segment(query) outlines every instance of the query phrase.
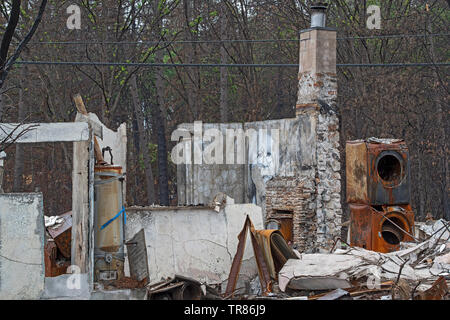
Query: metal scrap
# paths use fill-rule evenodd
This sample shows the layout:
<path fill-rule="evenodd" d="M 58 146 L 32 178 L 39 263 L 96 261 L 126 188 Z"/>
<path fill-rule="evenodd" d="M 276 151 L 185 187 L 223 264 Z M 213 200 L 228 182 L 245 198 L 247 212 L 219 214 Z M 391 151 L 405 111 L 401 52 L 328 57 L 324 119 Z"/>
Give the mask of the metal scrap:
<path fill-rule="evenodd" d="M 148 262 L 144 228 L 143 230 L 142 228 L 131 240 L 126 243 L 127 248 L 127 252 L 131 278 L 132 278 L 140 282 L 141 281 L 149 277 Z"/>
<path fill-rule="evenodd" d="M 270 275 L 274 280 L 278 280 L 278 273 L 284 265 L 289 259 L 298 259 L 298 258 L 294 251 L 289 247 L 280 231 L 276 230 L 255 230 L 255 235 L 259 245 L 262 249 L 265 261 L 269 270 Z"/>
<path fill-rule="evenodd" d="M 46 223 L 47 231 L 54 240 L 56 245 L 63 256 L 68 259 L 71 257 L 72 225 L 72 212 L 70 211 L 59 216 L 49 217 L 51 219 L 46 219 Z"/>
<path fill-rule="evenodd" d="M 448 288 L 445 277 L 441 276 L 435 282 L 432 286 L 432 287 L 426 290 L 427 291 L 419 292 L 414 298 L 414 300 L 442 300 L 444 296 L 448 293 Z"/>
<path fill-rule="evenodd" d="M 265 297 L 272 289 L 272 282 L 267 265 L 266 264 L 264 256 L 255 234 L 256 234 L 254 226 L 249 216 L 247 215 L 242 231 L 238 235 L 239 242 L 236 254 L 233 260 L 228 279 L 225 295 L 227 297 L 232 297 L 234 294 L 237 281 L 243 257 L 247 235 L 247 231 L 249 230 L 252 244 L 258 268 L 258 272 L 261 285 L 262 293 Z"/>
<path fill-rule="evenodd" d="M 193 279 L 178 275 L 175 275 L 175 277 L 170 279 L 153 284 L 147 287 L 147 300 L 200 300 L 204 294 L 202 290 L 202 284 L 199 282 Z"/>

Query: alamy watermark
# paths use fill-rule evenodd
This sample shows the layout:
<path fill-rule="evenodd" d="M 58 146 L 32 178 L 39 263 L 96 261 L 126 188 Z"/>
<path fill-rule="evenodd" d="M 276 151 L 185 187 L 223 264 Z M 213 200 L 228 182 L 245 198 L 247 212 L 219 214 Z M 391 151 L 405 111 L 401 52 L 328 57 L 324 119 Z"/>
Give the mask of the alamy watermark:
<path fill-rule="evenodd" d="M 370 5 L 367 9 L 367 13 L 369 16 L 367 19 L 366 24 L 367 28 L 372 30 L 373 29 L 381 29 L 381 11 L 380 6 L 376 5 Z"/>
<path fill-rule="evenodd" d="M 261 128 L 255 129 L 251 128 L 245 129 L 228 127 L 220 129 L 221 125 L 214 126 L 209 124 L 205 129 L 201 121 L 196 121 L 193 125 L 193 130 L 189 130 L 184 128 L 179 128 L 172 133 L 171 140 L 178 142 L 172 150 L 171 155 L 171 160 L 176 164 L 225 164 L 229 165 L 238 164 L 249 164 L 261 166 L 265 174 L 272 174 L 278 165 L 279 159 L 280 138 L 279 129 L 271 129 Z"/>
<path fill-rule="evenodd" d="M 75 265 L 70 265 L 67 269 L 66 273 L 71 275 L 67 278 L 66 283 L 66 285 L 67 289 L 74 290 L 80 290 L 81 288 L 81 270 L 79 266 Z"/>
<path fill-rule="evenodd" d="M 79 6 L 74 4 L 71 4 L 73 5 L 68 6 L 66 12 L 70 15 L 67 20 L 66 23 L 67 28 L 71 30 L 77 29 L 81 29 L 81 10 Z"/>

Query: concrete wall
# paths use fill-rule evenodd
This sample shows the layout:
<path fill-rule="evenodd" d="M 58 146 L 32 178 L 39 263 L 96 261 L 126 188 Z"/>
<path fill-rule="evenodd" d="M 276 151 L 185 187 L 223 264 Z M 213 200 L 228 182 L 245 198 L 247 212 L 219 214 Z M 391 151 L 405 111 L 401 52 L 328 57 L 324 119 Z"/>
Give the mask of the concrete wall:
<path fill-rule="evenodd" d="M 126 174 L 127 170 L 127 142 L 126 123 L 122 123 L 118 128 L 117 131 L 113 131 L 103 124 L 95 113 L 89 113 L 89 119 L 98 125 L 102 127 L 102 138 L 97 137 L 97 140 L 101 150 L 102 149 L 109 146 L 112 150 L 113 162 L 114 165 L 122 166 L 122 173 Z M 104 157 L 106 162 L 110 163 L 111 159 L 109 152 L 105 151 Z M 127 198 L 126 197 L 126 183 L 123 184 L 123 199 Z M 125 176 L 125 182 L 126 180 L 126 175 Z"/>
<path fill-rule="evenodd" d="M 178 205 L 208 205 L 217 193 L 221 192 L 225 193 L 235 200 L 235 203 L 243 203 L 250 202 L 246 193 L 247 168 L 242 164 L 235 164 L 231 165 L 223 164 L 216 164 L 212 165 L 202 164 L 186 164 L 177 166 L 177 181 Z M 244 129 L 241 123 L 231 123 L 227 124 L 203 124 L 203 132 L 211 128 L 215 128 L 220 130 L 224 137 L 226 129 Z M 193 124 L 182 124 L 177 127 L 188 130 L 191 135 L 191 140 L 187 142 L 193 144 Z M 209 143 L 206 143 L 201 147 L 205 148 Z"/>
<path fill-rule="evenodd" d="M 164 278 L 171 277 L 177 274 L 187 276 L 209 284 L 220 284 L 227 280 L 238 243 L 237 237 L 242 229 L 247 215 L 252 219 L 256 229 L 263 229 L 261 208 L 253 204 L 227 205 L 219 213 L 207 207 L 183 207 L 143 208 L 135 207 L 127 208 L 127 219 L 125 235 L 127 241 L 144 227 L 147 249 L 149 270 L 151 283 L 157 282 Z M 257 269 L 250 240 L 248 236 L 241 272 L 240 280 L 249 280 L 257 275 Z M 128 266 L 128 259 L 124 264 Z"/>
<path fill-rule="evenodd" d="M 43 198 L 41 193 L 29 193 L 25 194 L 0 194 L 0 299 L 39 299 L 44 289 L 45 266 L 44 265 L 44 231 Z"/>
<path fill-rule="evenodd" d="M 265 184 L 273 177 L 294 177 L 301 171 L 312 168 L 316 161 L 315 145 L 316 137 L 315 121 L 311 120 L 311 114 L 305 114 L 296 118 L 245 123 L 209 124 L 203 124 L 203 132 L 210 128 L 218 128 L 222 132 L 225 151 L 226 149 L 225 129 L 241 129 L 245 131 L 252 129 L 259 132 L 265 128 L 267 135 L 265 140 L 258 136 L 258 144 L 252 144 L 246 143 L 245 150 L 247 157 L 245 164 L 182 164 L 177 166 L 177 179 L 178 201 L 179 205 L 188 205 L 209 204 L 217 193 L 222 192 L 234 199 L 236 203 L 253 203 L 262 207 L 264 213 L 265 199 Z M 183 124 L 178 127 L 186 129 L 193 135 L 193 124 Z M 278 146 L 278 152 L 274 152 L 270 143 L 271 139 L 279 141 Z M 248 159 L 253 155 L 257 155 L 257 162 L 252 164 Z M 273 128 L 279 131 L 279 138 L 271 136 Z M 209 144 L 203 143 L 203 149 Z"/>

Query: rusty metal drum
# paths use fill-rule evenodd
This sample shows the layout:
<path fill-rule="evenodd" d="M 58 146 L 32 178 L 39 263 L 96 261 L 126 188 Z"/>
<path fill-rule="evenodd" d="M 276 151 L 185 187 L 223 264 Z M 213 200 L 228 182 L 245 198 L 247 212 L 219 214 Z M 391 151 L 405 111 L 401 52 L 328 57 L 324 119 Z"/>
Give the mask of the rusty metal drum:
<path fill-rule="evenodd" d="M 122 184 L 123 178 L 122 171 L 122 167 L 111 165 L 95 166 L 95 180 L 94 184 L 95 188 L 95 195 L 94 199 L 95 215 L 94 219 L 95 231 L 94 266 L 94 281 L 102 281 L 117 280 L 122 278 L 124 274 L 124 225 L 126 217 L 123 206 Z"/>

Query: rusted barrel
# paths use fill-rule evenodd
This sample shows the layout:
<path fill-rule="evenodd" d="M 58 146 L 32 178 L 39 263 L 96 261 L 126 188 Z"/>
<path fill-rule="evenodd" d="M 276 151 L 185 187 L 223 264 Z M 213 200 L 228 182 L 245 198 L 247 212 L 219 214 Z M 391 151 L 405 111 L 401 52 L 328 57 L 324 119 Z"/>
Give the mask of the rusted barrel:
<path fill-rule="evenodd" d="M 126 219 L 123 206 L 122 191 L 122 167 L 111 165 L 105 165 L 103 166 L 96 166 L 94 171 L 95 175 L 95 180 L 94 184 L 95 188 L 95 215 L 94 220 L 95 228 L 94 269 L 95 273 L 94 280 L 99 281 L 117 280 L 122 278 L 124 274 L 124 220 Z"/>

